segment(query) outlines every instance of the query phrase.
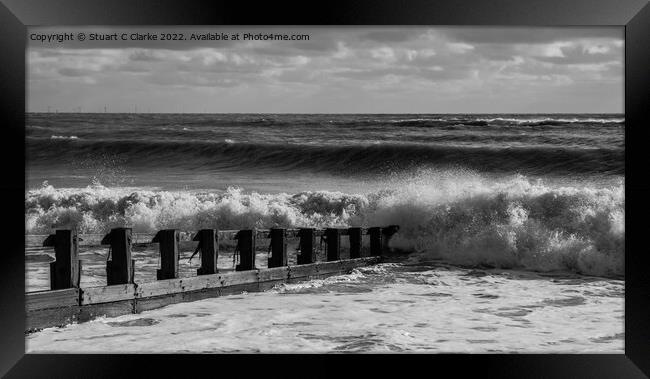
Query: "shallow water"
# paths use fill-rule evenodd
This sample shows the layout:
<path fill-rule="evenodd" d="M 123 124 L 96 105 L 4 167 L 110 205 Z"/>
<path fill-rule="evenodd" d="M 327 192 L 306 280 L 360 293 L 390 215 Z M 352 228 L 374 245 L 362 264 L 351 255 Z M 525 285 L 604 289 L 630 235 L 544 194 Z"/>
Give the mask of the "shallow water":
<path fill-rule="evenodd" d="M 281 284 L 263 293 L 248 293 L 173 305 L 139 314 L 99 319 L 86 323 L 69 325 L 63 328 L 49 328 L 27 336 L 27 352 L 124 353 L 303 352 L 443 352 L 488 353 L 492 352 L 525 353 L 624 353 L 624 281 L 566 274 L 540 274 L 511 270 L 459 268 L 439 262 L 417 262 L 420 258 L 413 256 L 407 260 L 355 269 L 350 274 L 295 284 Z"/>

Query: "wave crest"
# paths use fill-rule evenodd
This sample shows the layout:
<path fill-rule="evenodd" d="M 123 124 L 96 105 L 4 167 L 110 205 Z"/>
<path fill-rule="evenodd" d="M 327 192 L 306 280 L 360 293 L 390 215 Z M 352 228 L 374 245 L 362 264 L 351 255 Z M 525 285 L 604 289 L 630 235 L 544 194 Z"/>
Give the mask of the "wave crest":
<path fill-rule="evenodd" d="M 598 188 L 586 186 L 551 187 L 539 181 L 533 182 L 521 175 L 498 181 L 468 172 L 425 173 L 417 177 L 388 185 L 386 190 L 365 194 L 352 194 L 324 191 L 273 194 L 247 193 L 236 187 L 223 192 L 151 191 L 129 188 L 108 188 L 97 185 L 81 189 L 57 189 L 47 184 L 26 194 L 26 229 L 29 234 L 50 233 L 52 228 L 75 227 L 82 233 L 103 233 L 116 226 L 130 226 L 137 232 L 150 232 L 167 227 L 190 231 L 211 227 L 223 229 L 283 227 L 368 226 L 399 224 L 401 229 L 390 242 L 393 248 L 442 259 L 460 265 L 518 268 L 540 271 L 560 270 L 592 275 L 619 277 L 624 274 L 624 201 L 623 184 Z"/>

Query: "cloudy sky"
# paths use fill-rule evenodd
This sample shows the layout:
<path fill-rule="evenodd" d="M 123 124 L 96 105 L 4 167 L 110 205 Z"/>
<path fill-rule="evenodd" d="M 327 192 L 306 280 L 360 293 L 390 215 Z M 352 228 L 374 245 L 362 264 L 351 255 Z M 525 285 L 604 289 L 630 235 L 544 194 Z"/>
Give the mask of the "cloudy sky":
<path fill-rule="evenodd" d="M 357 27 L 335 28 L 243 27 L 148 27 L 128 28 L 84 27 L 30 28 L 27 34 L 38 33 L 138 33 L 183 32 L 187 38 L 192 33 L 260 33 L 308 34 L 309 41 L 123 41 L 44 43 L 29 40 L 27 55 L 28 112 L 67 111 L 103 112 L 106 105 L 109 112 L 147 112 L 369 113 L 533 113 L 556 112 L 579 113 L 622 113 L 624 100 L 623 29 L 619 27 L 592 28 L 414 27 Z"/>

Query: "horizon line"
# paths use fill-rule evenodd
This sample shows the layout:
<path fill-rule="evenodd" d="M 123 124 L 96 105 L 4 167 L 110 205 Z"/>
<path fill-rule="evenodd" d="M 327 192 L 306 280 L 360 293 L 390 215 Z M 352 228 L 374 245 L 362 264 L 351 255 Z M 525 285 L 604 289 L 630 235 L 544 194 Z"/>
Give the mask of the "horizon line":
<path fill-rule="evenodd" d="M 34 113 L 49 114 L 139 114 L 188 114 L 192 115 L 197 114 L 256 114 L 279 115 L 292 115 L 296 114 L 311 115 L 408 115 L 420 115 L 424 114 L 431 115 L 486 115 L 497 114 L 501 115 L 506 114 L 531 115 L 562 114 L 592 114 L 615 115 L 625 115 L 625 112 L 578 112 L 574 113 L 566 112 L 481 112 L 456 112 L 444 113 L 410 112 L 402 113 L 398 112 L 390 113 L 352 112 L 341 112 L 337 113 L 333 112 L 320 113 L 302 112 L 280 112 L 276 113 L 270 112 L 79 112 L 61 111 L 57 112 L 37 111 L 25 111 L 26 114 Z"/>

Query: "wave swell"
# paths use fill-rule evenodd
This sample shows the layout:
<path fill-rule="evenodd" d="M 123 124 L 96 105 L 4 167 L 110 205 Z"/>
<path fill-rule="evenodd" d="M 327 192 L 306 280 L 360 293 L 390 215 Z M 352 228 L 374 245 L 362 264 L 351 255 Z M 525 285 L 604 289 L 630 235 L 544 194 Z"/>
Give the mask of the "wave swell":
<path fill-rule="evenodd" d="M 277 144 L 260 143 L 218 142 L 191 141 L 187 142 L 163 141 L 132 141 L 110 140 L 93 141 L 61 139 L 29 139 L 27 144 L 30 163 L 69 163 L 95 156 L 115 156 L 131 167 L 165 166 L 191 169 L 207 167 L 217 169 L 246 167 L 253 168 L 273 168 L 285 171 L 299 169 L 332 173 L 352 173 L 372 171 L 399 170 L 425 166 L 435 167 L 460 166 L 485 172 L 518 172 L 537 175 L 550 174 L 564 175 L 573 173 L 620 175 L 624 174 L 624 148 L 587 148 L 538 146 L 534 147 L 461 146 L 412 144 L 378 144 L 343 146 L 335 145 Z"/>

